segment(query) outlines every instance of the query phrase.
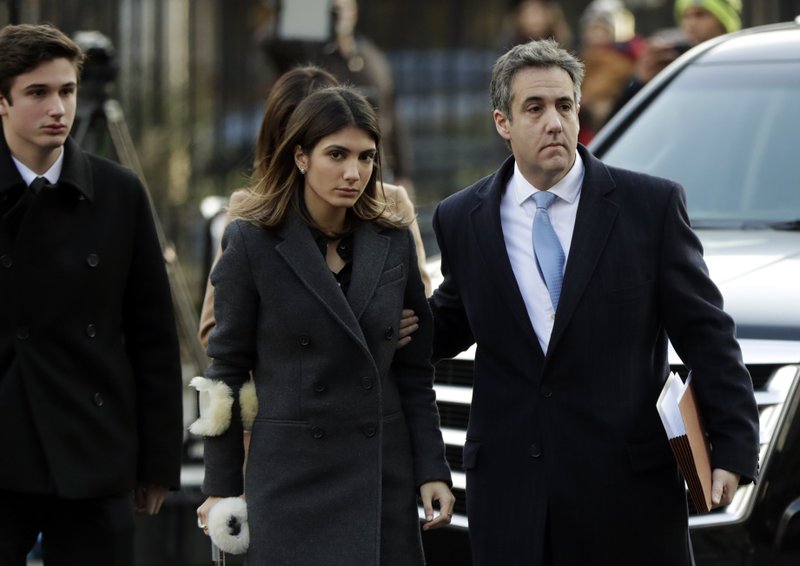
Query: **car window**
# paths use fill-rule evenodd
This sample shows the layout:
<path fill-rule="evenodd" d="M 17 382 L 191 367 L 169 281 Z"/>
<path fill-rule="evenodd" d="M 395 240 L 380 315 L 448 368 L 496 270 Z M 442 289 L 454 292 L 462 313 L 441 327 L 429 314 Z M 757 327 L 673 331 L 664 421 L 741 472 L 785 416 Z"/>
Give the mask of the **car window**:
<path fill-rule="evenodd" d="M 798 139 L 800 135 L 800 62 L 761 62 L 757 64 L 694 65 L 687 68 L 659 94 L 600 157 L 609 164 L 663 176 L 680 182 L 687 191 L 687 203 L 693 223 L 725 226 L 734 223 L 752 224 L 800 220 L 800 185 Z"/>

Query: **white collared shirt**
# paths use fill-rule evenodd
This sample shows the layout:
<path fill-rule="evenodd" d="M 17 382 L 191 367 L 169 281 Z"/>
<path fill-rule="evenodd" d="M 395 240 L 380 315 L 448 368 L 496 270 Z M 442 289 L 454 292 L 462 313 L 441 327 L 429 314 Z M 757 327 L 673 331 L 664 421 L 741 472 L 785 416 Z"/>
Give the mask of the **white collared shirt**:
<path fill-rule="evenodd" d="M 64 150 L 62 146 L 59 156 L 50 168 L 42 175 L 37 174 L 12 155 L 12 158 L 20 174 L 27 186 L 30 186 L 35 179 L 40 176 L 45 177 L 49 183 L 56 184 L 60 177 L 63 166 L 64 156 Z"/>
<path fill-rule="evenodd" d="M 532 244 L 532 230 L 536 206 L 531 196 L 538 190 L 525 179 L 515 162 L 514 172 L 509 181 L 500 203 L 500 216 L 507 253 L 530 319 L 543 351 L 547 352 L 555 317 L 549 293 L 537 267 Z M 585 170 L 581 157 L 577 152 L 575 162 L 566 176 L 548 191 L 559 196 L 548 209 L 551 222 L 562 246 L 566 258 L 565 267 L 569 259 L 570 248 Z"/>

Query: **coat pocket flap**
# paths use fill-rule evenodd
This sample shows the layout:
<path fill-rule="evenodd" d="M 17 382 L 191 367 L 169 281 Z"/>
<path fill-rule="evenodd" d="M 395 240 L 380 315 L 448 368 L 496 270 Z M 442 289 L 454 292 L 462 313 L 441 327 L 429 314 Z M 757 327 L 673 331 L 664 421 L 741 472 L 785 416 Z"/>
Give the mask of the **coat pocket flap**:
<path fill-rule="evenodd" d="M 674 456 L 667 440 L 666 435 L 661 438 L 652 438 L 646 441 L 634 444 L 628 445 L 628 454 L 631 467 L 635 472 L 641 472 L 646 470 L 665 466 L 671 464 L 676 466 Z"/>
<path fill-rule="evenodd" d="M 463 449 L 463 465 L 465 470 L 474 469 L 477 465 L 478 451 L 480 447 L 480 443 L 467 439 Z"/>

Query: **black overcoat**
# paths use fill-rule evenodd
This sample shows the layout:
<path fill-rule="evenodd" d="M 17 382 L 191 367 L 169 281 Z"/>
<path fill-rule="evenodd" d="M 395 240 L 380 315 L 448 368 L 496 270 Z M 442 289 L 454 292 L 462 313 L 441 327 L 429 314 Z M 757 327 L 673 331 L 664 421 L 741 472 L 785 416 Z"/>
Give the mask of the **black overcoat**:
<path fill-rule="evenodd" d="M 721 295 L 709 278 L 699 241 L 689 225 L 682 187 L 666 180 L 606 166 L 579 146 L 586 170 L 561 294 L 547 355 L 542 352 L 528 315 L 505 246 L 499 211 L 500 200 L 515 165 L 511 157 L 497 172 L 441 202 L 433 219 L 442 255 L 443 282 L 432 298 L 435 326 L 434 354 L 449 357 L 476 342 L 473 397 L 464 454 L 467 477 L 467 510 L 476 566 L 539 564 L 546 532 L 549 528 L 554 566 L 615 565 L 681 566 L 691 563 L 684 487 L 654 405 L 668 373 L 668 337 L 693 374 L 697 395 L 713 447 L 712 465 L 742 474 L 745 482 L 757 476 L 758 416 L 750 376 L 743 365 L 731 318 L 723 312 Z"/>
<path fill-rule="evenodd" d="M 3 432 L 0 489 L 55 493 L 66 498 L 90 498 L 123 494 L 132 489 L 137 481 L 175 487 L 179 484 L 182 431 L 182 387 L 178 344 L 168 280 L 145 189 L 133 173 L 112 162 L 83 152 L 73 140 L 67 140 L 62 173 L 57 187 L 34 195 L 22 181 L 0 130 L 0 380 L 0 428 Z"/>

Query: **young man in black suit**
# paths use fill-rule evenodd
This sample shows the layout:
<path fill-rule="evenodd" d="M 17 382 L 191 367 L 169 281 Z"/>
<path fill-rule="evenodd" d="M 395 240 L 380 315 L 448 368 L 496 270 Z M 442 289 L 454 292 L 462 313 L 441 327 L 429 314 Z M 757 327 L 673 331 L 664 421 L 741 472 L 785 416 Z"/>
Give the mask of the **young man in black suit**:
<path fill-rule="evenodd" d="M 0 29 L 0 294 L 0 425 L 3 463 L 0 467 L 0 565 L 25 565 L 25 557 L 41 531 L 45 564 L 133 565 L 133 509 L 146 514 L 157 514 L 169 488 L 178 487 L 182 436 L 181 375 L 177 336 L 167 276 L 145 189 L 133 173 L 116 164 L 86 153 L 68 136 L 75 116 L 79 74 L 83 58 L 80 48 L 60 31 L 49 25 L 18 25 Z"/>
<path fill-rule="evenodd" d="M 494 123 L 513 153 L 496 172 L 442 201 L 435 212 L 434 225 L 442 255 L 443 282 L 431 299 L 435 325 L 435 356 L 448 358 L 476 343 L 473 397 L 463 459 L 467 474 L 467 508 L 475 565 L 610 565 L 687 566 L 693 562 L 688 530 L 685 488 L 654 404 L 669 372 L 668 337 L 693 375 L 696 394 L 712 446 L 713 500 L 717 506 L 729 503 L 739 483 L 755 480 L 758 467 L 758 416 L 750 377 L 742 361 L 731 318 L 723 311 L 721 295 L 708 276 L 699 241 L 689 225 L 682 187 L 670 181 L 606 166 L 577 143 L 582 63 L 550 39 L 516 46 L 496 61 L 491 84 Z"/>

